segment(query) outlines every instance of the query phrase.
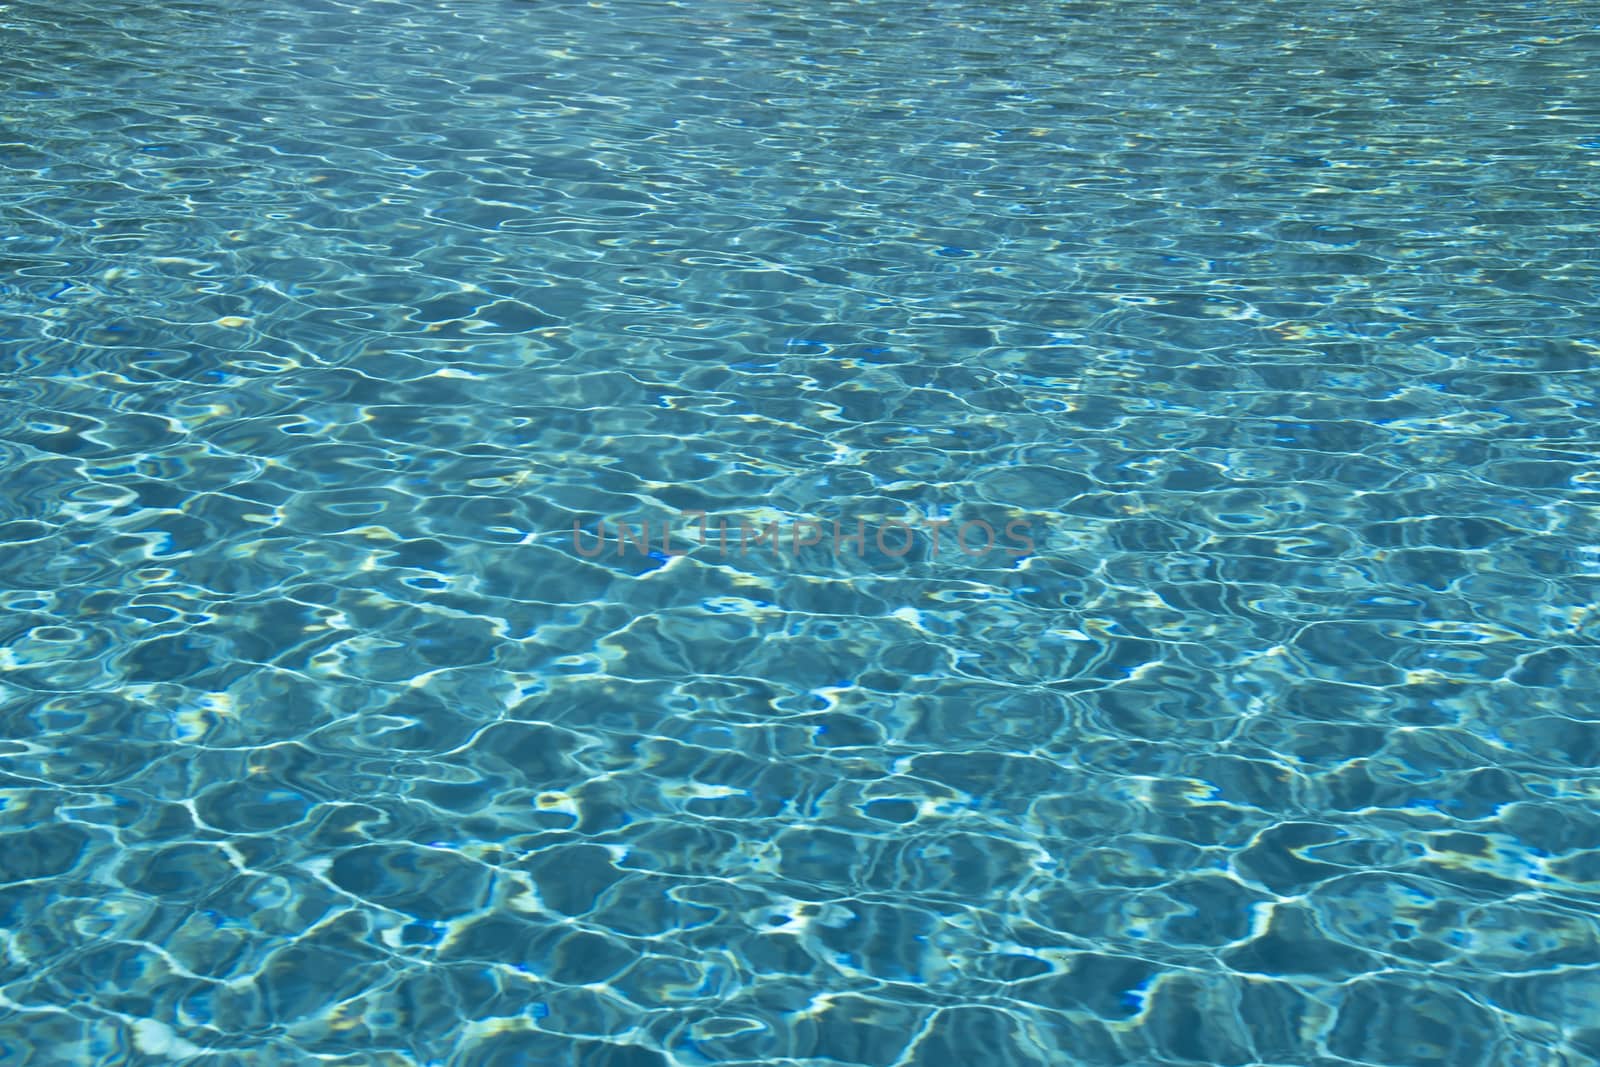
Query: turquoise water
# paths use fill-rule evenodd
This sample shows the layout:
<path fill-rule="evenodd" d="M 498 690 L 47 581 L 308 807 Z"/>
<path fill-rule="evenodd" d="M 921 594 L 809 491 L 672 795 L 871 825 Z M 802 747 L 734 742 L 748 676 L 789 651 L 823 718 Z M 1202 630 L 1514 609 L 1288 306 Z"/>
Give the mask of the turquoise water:
<path fill-rule="evenodd" d="M 824 0 L 554 3 L 27 0 L 0 9 L 0 1058 L 3 1063 L 900 1067 L 1208 1064 L 1570 1067 L 1600 1064 L 1600 375 L 1600 8 L 1592 3 L 914 3 Z"/>

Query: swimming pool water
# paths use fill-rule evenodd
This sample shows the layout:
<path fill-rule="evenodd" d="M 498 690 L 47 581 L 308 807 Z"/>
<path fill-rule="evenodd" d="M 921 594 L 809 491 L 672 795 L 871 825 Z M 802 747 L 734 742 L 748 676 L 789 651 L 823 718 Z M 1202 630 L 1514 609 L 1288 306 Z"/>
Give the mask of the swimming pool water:
<path fill-rule="evenodd" d="M 1159 1064 L 1573 1067 L 1600 1064 L 1600 376 L 1600 8 L 1591 3 L 1126 2 L 287 0 L 0 4 L 0 1059 L 3 1063 L 903 1067 Z M 695 522 L 778 532 L 778 543 L 703 544 Z M 1002 542 L 969 552 L 955 533 L 989 527 Z"/>

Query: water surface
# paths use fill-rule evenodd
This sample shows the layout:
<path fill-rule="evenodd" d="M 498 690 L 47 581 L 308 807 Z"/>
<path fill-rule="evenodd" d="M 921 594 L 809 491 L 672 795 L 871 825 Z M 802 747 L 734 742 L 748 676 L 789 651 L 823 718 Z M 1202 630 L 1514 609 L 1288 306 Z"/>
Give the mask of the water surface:
<path fill-rule="evenodd" d="M 1600 16 L 1593 4 L 891 2 L 33 2 L 0 12 L 0 1056 L 6 1063 L 903 1067 L 1189 1064 L 1593 1067 L 1600 1062 L 1599 380 Z M 571 525 L 677 522 L 687 510 L 745 523 L 1026 522 L 1036 541 L 1025 555 L 820 543 L 796 550 L 581 553 Z"/>

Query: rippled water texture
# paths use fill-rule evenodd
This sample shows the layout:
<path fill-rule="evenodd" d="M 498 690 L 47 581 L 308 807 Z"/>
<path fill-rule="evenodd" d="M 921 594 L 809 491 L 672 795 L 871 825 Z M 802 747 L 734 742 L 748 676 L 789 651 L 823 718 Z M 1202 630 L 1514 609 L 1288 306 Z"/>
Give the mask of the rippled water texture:
<path fill-rule="evenodd" d="M 1596 460 L 1600 341 L 1600 10 L 1594 3 L 1001 3 L 802 0 L 558 3 L 34 0 L 0 6 L 0 344 L 0 1059 L 9 1064 L 449 1064 L 518 1067 L 1237 1065 L 1567 1067 L 1600 1064 L 1600 466 Z M 571 524 L 675 522 L 687 510 L 744 523 L 865 522 L 866 543 L 724 552 L 694 542 L 586 556 Z M 869 535 L 882 522 L 1028 523 L 1034 552 L 884 551 Z"/>

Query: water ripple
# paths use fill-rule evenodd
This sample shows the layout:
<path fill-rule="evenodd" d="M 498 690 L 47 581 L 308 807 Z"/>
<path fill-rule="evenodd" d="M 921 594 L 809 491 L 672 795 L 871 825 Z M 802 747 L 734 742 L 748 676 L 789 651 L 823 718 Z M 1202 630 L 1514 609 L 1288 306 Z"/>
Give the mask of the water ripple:
<path fill-rule="evenodd" d="M 1600 1064 L 1600 808 L 1600 613 L 1595 84 L 1600 35 L 1580 5 L 1427 12 L 1300 4 L 709 2 L 170 4 L 0 6 L 10 111 L 0 116 L 0 472 L 0 1058 L 19 1064 L 227 1063 L 732 1065 L 1211 1064 Z M 573 525 L 675 523 L 676 549 L 584 551 Z M 781 534 L 750 552 L 697 540 L 687 513 Z M 952 531 L 1020 521 L 1030 552 L 964 552 Z M 799 543 L 802 524 L 838 522 L 864 541 Z M 891 520 L 916 526 L 903 554 L 872 536 Z"/>

